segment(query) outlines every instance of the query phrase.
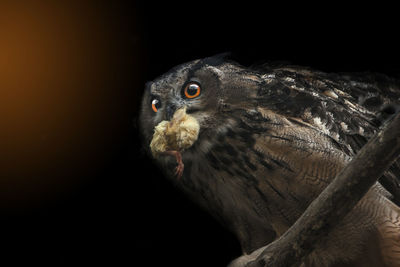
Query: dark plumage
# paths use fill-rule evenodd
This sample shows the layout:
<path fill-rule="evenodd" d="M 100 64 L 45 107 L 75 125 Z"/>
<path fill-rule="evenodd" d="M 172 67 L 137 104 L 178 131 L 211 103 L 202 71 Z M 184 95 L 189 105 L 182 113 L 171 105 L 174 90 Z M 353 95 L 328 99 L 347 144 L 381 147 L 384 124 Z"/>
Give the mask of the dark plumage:
<path fill-rule="evenodd" d="M 308 205 L 325 187 L 390 116 L 398 111 L 400 92 L 398 81 L 382 75 L 368 73 L 348 74 L 325 73 L 297 66 L 267 65 L 247 68 L 219 57 L 212 57 L 180 65 L 148 84 L 143 98 L 141 116 L 141 128 L 144 138 L 144 145 L 148 148 L 153 137 L 154 129 L 161 121 L 168 120 L 175 111 L 185 107 L 187 114 L 196 119 L 200 127 L 198 138 L 191 147 L 179 151 L 185 166 L 182 177 L 179 181 L 174 176 L 176 161 L 173 157 L 166 155 L 156 159 L 171 179 L 186 193 L 236 234 L 241 243 L 244 253 L 248 253 L 268 243 L 286 231 L 303 212 Z M 387 266 L 396 266 L 400 261 L 400 209 L 390 200 L 391 194 L 377 183 L 335 230 L 317 245 L 315 250 L 304 262 L 305 266 Z M 396 189 L 400 175 L 400 166 L 397 160 L 381 180 L 397 201 Z M 153 99 L 157 99 L 157 113 L 151 107 Z M 189 84 L 196 84 L 201 92 L 193 91 L 195 87 L 187 89 Z"/>

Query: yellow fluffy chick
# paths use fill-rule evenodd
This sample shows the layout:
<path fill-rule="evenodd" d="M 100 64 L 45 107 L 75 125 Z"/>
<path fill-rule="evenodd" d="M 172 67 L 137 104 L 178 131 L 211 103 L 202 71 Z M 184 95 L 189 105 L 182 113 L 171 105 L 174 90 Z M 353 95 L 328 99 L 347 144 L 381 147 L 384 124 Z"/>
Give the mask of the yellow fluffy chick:
<path fill-rule="evenodd" d="M 179 178 L 182 175 L 184 166 L 180 152 L 192 146 L 198 137 L 200 126 L 197 120 L 192 116 L 186 114 L 186 106 L 176 111 L 170 121 L 162 121 L 155 127 L 153 137 L 150 146 L 153 156 L 157 157 L 161 155 L 170 155 L 175 156 L 178 164 L 176 170 L 176 174 Z"/>

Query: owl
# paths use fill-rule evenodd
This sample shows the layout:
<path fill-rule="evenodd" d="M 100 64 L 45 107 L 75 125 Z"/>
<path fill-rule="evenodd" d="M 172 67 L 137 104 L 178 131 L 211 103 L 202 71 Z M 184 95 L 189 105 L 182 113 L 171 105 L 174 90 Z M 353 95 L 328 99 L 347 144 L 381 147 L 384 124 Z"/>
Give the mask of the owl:
<path fill-rule="evenodd" d="M 212 215 L 237 236 L 245 255 L 269 243 L 284 233 L 301 215 L 310 204 L 390 116 L 398 111 L 400 92 L 398 81 L 383 75 L 367 73 L 340 74 L 323 72 L 304 67 L 280 64 L 268 64 L 246 67 L 221 56 L 213 56 L 179 65 L 153 81 L 147 83 L 141 106 L 140 123 L 144 146 L 169 179 L 189 197 Z M 325 237 L 316 244 L 314 249 L 301 266 L 400 266 L 400 209 L 396 204 L 400 199 L 399 192 L 400 164 L 397 160 L 347 216 Z M 246 256 L 232 262 L 231 266 L 246 266 Z"/>

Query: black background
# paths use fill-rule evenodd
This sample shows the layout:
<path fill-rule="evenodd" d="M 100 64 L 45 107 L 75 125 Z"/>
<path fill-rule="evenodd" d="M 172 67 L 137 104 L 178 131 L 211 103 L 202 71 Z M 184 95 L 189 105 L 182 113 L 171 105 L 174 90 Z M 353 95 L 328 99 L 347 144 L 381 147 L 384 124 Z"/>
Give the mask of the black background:
<path fill-rule="evenodd" d="M 286 3 L 240 1 L 223 3 L 200 1 L 182 3 L 141 1 L 94 1 L 67 4 L 51 7 L 65 15 L 68 27 L 57 30 L 50 39 L 62 38 L 70 29 L 83 32 L 84 41 L 78 40 L 75 49 L 79 55 L 67 69 L 83 65 L 83 75 L 76 79 L 78 85 L 70 100 L 49 93 L 55 88 L 43 89 L 53 106 L 65 104 L 75 112 L 35 126 L 37 136 L 26 139 L 11 134 L 3 137 L 3 143 L 17 143 L 18 153 L 10 145 L 2 151 L 1 188 L 1 242 L 5 249 L 0 250 L 0 262 L 8 262 L 10 266 L 25 263 L 57 266 L 94 265 L 126 266 L 224 266 L 231 260 L 240 255 L 240 248 L 235 238 L 206 213 L 193 204 L 164 179 L 161 173 L 142 152 L 137 123 L 138 109 L 144 84 L 177 64 L 223 52 L 231 52 L 233 58 L 245 65 L 266 60 L 282 60 L 326 71 L 375 71 L 397 76 L 400 72 L 397 26 L 390 7 L 382 8 L 369 4 L 352 7 L 333 2 L 318 6 Z M 74 78 L 60 76 L 61 96 L 72 88 L 63 85 L 65 80 Z M 40 27 L 49 27 L 56 19 L 52 17 Z M 22 116 L 20 125 L 26 125 L 31 118 Z M 59 48 L 60 44 L 52 42 L 48 50 Z M 98 65 L 102 66 L 101 72 L 89 72 Z M 58 61 L 61 56 L 56 53 L 48 56 Z M 11 128 L 10 123 L 2 126 L 4 130 Z M 43 112 L 53 113 L 51 106 Z M 39 100 L 33 107 L 43 106 Z M 40 2 L 39 6 L 47 6 L 47 2 Z M 33 16 L 41 14 L 34 9 Z M 82 94 L 82 102 L 76 99 Z M 42 140 L 38 146 L 35 139 Z M 57 69 L 62 64 L 53 64 Z M 24 127 L 15 129 L 23 132 Z M 42 83 L 47 85 L 45 76 Z"/>

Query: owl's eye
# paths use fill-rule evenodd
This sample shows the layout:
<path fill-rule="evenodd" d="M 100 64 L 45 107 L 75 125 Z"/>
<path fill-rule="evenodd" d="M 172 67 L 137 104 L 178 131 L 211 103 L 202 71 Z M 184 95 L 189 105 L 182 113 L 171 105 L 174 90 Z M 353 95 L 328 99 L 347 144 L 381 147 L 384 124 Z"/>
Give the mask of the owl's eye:
<path fill-rule="evenodd" d="M 188 84 L 187 84 L 185 88 L 183 93 L 186 98 L 192 99 L 198 97 L 200 95 L 201 89 L 199 85 L 199 84 L 192 82 Z"/>
<path fill-rule="evenodd" d="M 161 106 L 161 101 L 157 99 L 153 99 L 151 102 L 152 109 L 154 112 L 158 112 L 158 110 Z"/>

